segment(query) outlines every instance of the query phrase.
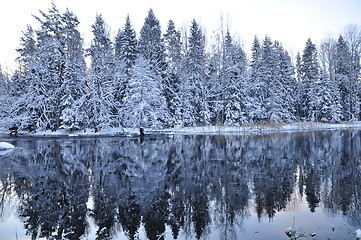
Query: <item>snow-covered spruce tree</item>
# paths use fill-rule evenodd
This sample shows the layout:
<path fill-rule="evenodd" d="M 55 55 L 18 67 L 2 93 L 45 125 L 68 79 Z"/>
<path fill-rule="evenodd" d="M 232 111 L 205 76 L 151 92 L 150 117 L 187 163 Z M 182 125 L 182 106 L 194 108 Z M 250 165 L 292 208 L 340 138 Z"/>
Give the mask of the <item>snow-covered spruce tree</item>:
<path fill-rule="evenodd" d="M 188 39 L 188 47 L 185 61 L 184 78 L 181 83 L 180 90 L 182 92 L 181 97 L 183 104 L 181 108 L 182 118 L 183 125 L 189 126 L 190 125 L 205 124 L 209 123 L 212 117 L 207 99 L 206 100 L 208 87 L 205 83 L 206 82 L 205 69 L 205 50 L 204 37 L 200 27 L 196 20 L 193 20 L 190 29 L 190 35 Z"/>
<path fill-rule="evenodd" d="M 265 109 L 262 101 L 260 101 L 262 91 L 264 91 L 264 87 L 260 77 L 262 77 L 261 72 L 261 60 L 262 54 L 261 56 L 262 49 L 259 40 L 257 36 L 255 36 L 252 43 L 251 52 L 251 58 L 249 74 L 250 77 L 249 82 L 249 96 L 252 103 L 251 108 L 247 111 L 251 121 L 258 121 L 263 118 L 265 118 Z"/>
<path fill-rule="evenodd" d="M 312 81 L 313 80 L 317 80 L 319 77 L 319 68 L 318 55 L 316 47 L 312 42 L 311 39 L 308 39 L 302 55 L 301 67 L 300 72 L 301 70 L 301 77 L 304 82 L 307 79 Z"/>
<path fill-rule="evenodd" d="M 125 127 L 134 128 L 162 128 L 169 120 L 169 116 L 167 110 L 166 101 L 162 91 L 162 85 L 160 76 L 156 75 L 151 68 L 151 65 L 148 60 L 141 56 L 136 61 L 130 72 L 130 78 L 121 112 L 123 114 L 124 124 Z"/>
<path fill-rule="evenodd" d="M 321 107 L 321 121 L 334 122 L 339 122 L 342 118 L 342 110 L 341 99 L 339 89 L 336 82 L 335 81 L 330 79 L 329 75 L 324 71 L 320 73 L 320 80 L 321 84 L 320 88 L 322 89 L 321 94 L 321 95 L 323 102 L 320 103 Z"/>
<path fill-rule="evenodd" d="M 64 71 L 64 80 L 60 89 L 61 101 L 61 124 L 60 128 L 75 130 L 83 129 L 85 126 L 84 118 L 85 114 L 79 107 L 81 97 L 85 94 L 86 88 L 86 66 L 84 58 L 83 41 L 77 28 L 79 22 L 76 16 L 68 10 L 62 16 L 64 27 L 63 35 L 64 37 L 63 43 L 65 54 L 65 63 L 66 67 Z"/>
<path fill-rule="evenodd" d="M 165 57 L 165 47 L 163 42 L 161 29 L 159 21 L 155 15 L 152 9 L 150 9 L 146 18 L 145 19 L 143 26 L 140 32 L 139 43 L 139 52 L 143 57 L 149 61 L 151 69 L 157 75 L 161 77 L 162 83 L 161 81 L 162 86 L 161 87 L 163 94 L 167 100 L 171 99 L 169 88 L 167 86 L 168 82 L 168 75 L 166 71 L 167 67 Z M 166 104 L 169 105 L 169 100 Z"/>
<path fill-rule="evenodd" d="M 296 61 L 295 65 L 296 77 L 297 82 L 301 82 L 302 80 L 302 76 L 301 78 L 302 73 L 301 66 L 302 62 L 300 61 L 302 61 L 299 51 L 296 56 Z"/>
<path fill-rule="evenodd" d="M 11 109 L 9 113 L 9 118 L 13 120 L 8 123 L 10 126 L 8 127 L 16 126 L 21 129 L 27 128 L 30 124 L 32 129 L 36 124 L 36 122 L 30 122 L 30 116 L 28 106 L 29 102 L 27 97 L 29 90 L 31 93 L 31 75 L 33 74 L 32 67 L 35 63 L 36 51 L 37 47 L 36 45 L 35 32 L 32 27 L 28 24 L 26 31 L 22 31 L 23 35 L 20 40 L 20 46 L 16 50 L 19 56 L 17 57 L 18 67 L 15 71 L 11 78 L 9 91 L 14 100 L 12 104 Z"/>
<path fill-rule="evenodd" d="M 296 99 L 294 95 L 296 88 L 296 82 L 294 78 L 294 68 L 291 61 L 291 58 L 286 50 L 285 51 L 281 44 L 276 41 L 273 48 L 275 60 L 275 88 L 279 84 L 279 88 L 275 89 L 279 103 L 276 116 L 283 122 L 290 122 L 296 120 L 295 111 L 295 101 Z"/>
<path fill-rule="evenodd" d="M 341 103 L 343 110 L 343 119 L 347 121 L 352 121 L 357 120 L 360 110 L 360 103 L 357 92 L 359 88 L 358 84 L 356 80 L 352 75 L 352 57 L 346 42 L 341 35 L 340 35 L 336 44 L 336 51 L 334 55 L 335 63 L 335 81 L 337 82 L 340 92 L 341 99 Z"/>
<path fill-rule="evenodd" d="M 17 58 L 18 67 L 12 77 L 11 83 L 13 83 L 11 89 L 11 94 L 18 97 L 22 96 L 28 89 L 29 84 L 28 77 L 31 66 L 35 59 L 36 51 L 37 47 L 36 45 L 35 32 L 32 27 L 28 24 L 26 31 L 22 31 L 23 35 L 20 39 L 20 47 L 16 50 L 19 56 Z"/>
<path fill-rule="evenodd" d="M 299 96 L 297 111 L 299 116 L 301 120 L 312 120 L 308 117 L 312 115 L 309 111 L 316 106 L 311 105 L 311 100 L 316 97 L 312 95 L 315 92 L 311 90 L 314 88 L 315 81 L 319 80 L 319 67 L 317 50 L 315 46 L 310 39 L 308 39 L 302 55 L 300 68 L 301 82 L 299 89 L 298 98 Z"/>
<path fill-rule="evenodd" d="M 115 56 L 121 60 L 125 64 L 124 69 L 125 74 L 128 75 L 130 70 L 133 66 L 135 63 L 136 59 L 138 55 L 138 45 L 135 31 L 132 26 L 129 15 L 126 17 L 126 21 L 124 26 L 123 29 L 119 30 L 115 41 Z"/>
<path fill-rule="evenodd" d="M 183 59 L 182 50 L 181 36 L 180 32 L 176 30 L 173 20 L 169 20 L 166 33 L 164 35 L 165 55 L 167 70 L 166 69 L 167 75 L 164 82 L 165 93 L 167 104 L 171 118 L 172 125 L 180 125 L 181 120 L 180 107 L 182 100 L 180 97 L 180 85 L 182 74 L 180 73 L 182 70 L 182 63 Z"/>
<path fill-rule="evenodd" d="M 152 68 L 158 75 L 163 76 L 165 69 L 165 52 L 164 45 L 162 41 L 162 36 L 161 29 L 159 21 L 154 14 L 153 10 L 150 9 L 146 18 L 145 19 L 144 24 L 140 32 L 139 45 L 139 51 L 142 56 L 150 62 Z"/>
<path fill-rule="evenodd" d="M 77 29 L 78 22 L 76 16 L 68 10 L 64 14 L 60 14 L 56 7 L 53 3 L 48 13 L 40 11 L 40 16 L 34 16 L 40 22 L 40 28 L 35 31 L 29 26 L 21 39 L 20 48 L 17 50 L 20 56 L 18 58 L 19 68 L 13 76 L 14 88 L 12 88 L 12 94 L 19 96 L 14 109 L 14 124 L 22 129 L 30 131 L 40 129 L 40 130 L 49 129 L 55 131 L 64 123 L 63 119 L 67 118 L 67 125 L 72 127 L 78 113 L 74 112 L 74 102 L 82 96 L 84 90 L 85 64 L 83 57 L 82 41 L 79 33 Z"/>
<path fill-rule="evenodd" d="M 115 98 L 119 103 L 119 107 L 121 107 L 123 103 L 122 103 L 124 98 L 126 89 L 130 78 L 130 70 L 134 65 L 137 57 L 139 53 L 138 48 L 138 43 L 135 32 L 132 26 L 129 15 L 126 17 L 126 21 L 123 28 L 119 30 L 115 40 L 115 48 L 116 70 L 116 79 L 117 77 L 115 88 Z M 118 119 L 120 116 L 119 122 L 122 122 L 120 115 L 118 113 Z"/>
<path fill-rule="evenodd" d="M 27 110 L 31 115 L 33 126 L 29 128 L 44 130 L 45 129 L 50 129 L 54 131 L 58 129 L 61 123 L 61 102 L 62 96 L 60 92 L 61 86 L 63 85 L 65 76 L 64 76 L 66 65 L 66 58 L 64 50 L 64 38 L 63 34 L 64 28 L 62 17 L 53 2 L 52 5 L 48 13 L 40 11 L 40 16 L 35 18 L 40 22 L 40 29 L 36 30 L 37 42 L 37 47 L 34 60 L 29 70 L 31 75 L 30 88 L 28 92 L 27 99 L 28 103 Z"/>
<path fill-rule="evenodd" d="M 249 106 L 252 102 L 248 95 L 248 78 L 246 78 L 246 55 L 239 43 L 235 42 L 232 38 L 229 31 L 227 31 L 224 39 L 223 46 L 222 69 L 220 78 L 223 83 L 220 96 L 224 107 L 223 113 L 224 111 L 223 123 L 227 125 L 236 125 L 248 122 L 249 120 L 247 113 Z"/>
<path fill-rule="evenodd" d="M 116 63 L 110 38 L 106 28 L 105 23 L 101 15 L 97 15 L 95 23 L 92 26 L 92 30 L 94 37 L 92 41 L 91 46 L 87 51 L 91 59 L 91 68 L 89 74 L 88 83 L 89 89 L 86 95 L 83 96 L 80 102 L 80 106 L 87 114 L 87 125 L 92 128 L 93 128 L 96 133 L 104 127 L 115 125 L 115 117 L 118 104 L 115 100 L 115 91 L 114 84 L 115 86 Z"/>
<path fill-rule="evenodd" d="M 307 119 L 312 121 L 340 122 L 342 115 L 342 108 L 340 102 L 340 97 L 339 90 L 335 81 L 330 80 L 329 76 L 325 70 L 323 70 L 320 75 L 320 79 L 319 79 L 312 83 L 310 90 L 310 95 L 313 98 L 310 98 L 308 114 Z"/>

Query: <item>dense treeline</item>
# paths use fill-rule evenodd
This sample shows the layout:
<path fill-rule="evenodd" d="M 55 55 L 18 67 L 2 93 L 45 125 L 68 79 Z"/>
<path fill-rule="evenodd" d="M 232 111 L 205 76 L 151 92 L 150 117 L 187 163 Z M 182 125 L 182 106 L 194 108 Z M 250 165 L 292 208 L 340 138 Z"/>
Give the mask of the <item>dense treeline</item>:
<path fill-rule="evenodd" d="M 42 11 L 36 18 L 41 25 L 37 30 L 29 26 L 23 33 L 18 51 L 18 68 L 11 77 L 1 74 L 0 118 L 6 127 L 15 126 L 27 131 L 68 129 L 77 130 L 92 128 L 96 132 L 105 127 L 154 128 L 177 126 L 216 125 L 238 125 L 248 123 L 271 122 L 318 121 L 336 122 L 341 121 L 354 121 L 360 119 L 360 73 L 361 29 L 355 25 L 348 26 L 344 34 L 339 36 L 337 41 L 330 38 L 320 44 L 319 54 L 315 45 L 309 38 L 302 53 L 298 54 L 294 65 L 290 55 L 278 41 L 272 41 L 268 35 L 262 40 L 254 38 L 249 60 L 239 42 L 234 39 L 228 29 L 221 31 L 210 52 L 206 52 L 205 36 L 197 20 L 192 21 L 188 32 L 180 33 L 171 19 L 164 34 L 152 9 L 148 13 L 138 38 L 128 15 L 124 26 L 112 40 L 101 15 L 97 15 L 92 27 L 93 37 L 91 45 L 88 49 L 84 49 L 82 37 L 77 28 L 79 23 L 75 14 L 68 10 L 64 13 L 60 13 L 54 3 L 47 13 Z M 85 58 L 91 59 L 88 68 Z"/>

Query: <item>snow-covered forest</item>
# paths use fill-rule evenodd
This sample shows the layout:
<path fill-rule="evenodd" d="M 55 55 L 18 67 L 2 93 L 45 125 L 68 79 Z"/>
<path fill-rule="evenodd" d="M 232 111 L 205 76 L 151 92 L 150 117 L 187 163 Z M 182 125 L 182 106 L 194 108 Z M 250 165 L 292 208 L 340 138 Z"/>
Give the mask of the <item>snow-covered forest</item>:
<path fill-rule="evenodd" d="M 322 41 L 318 47 L 308 38 L 303 51 L 294 58 L 280 43 L 267 36 L 261 40 L 255 35 L 249 57 L 241 44 L 228 29 L 221 29 L 212 36 L 213 41 L 208 41 L 200 24 L 194 19 L 190 24 L 189 29 L 180 31 L 170 19 L 164 33 L 155 14 L 150 8 L 139 35 L 135 32 L 129 16 L 115 37 L 111 36 L 105 20 L 100 15 L 96 16 L 92 29 L 93 36 L 91 46 L 85 49 L 78 27 L 79 22 L 75 14 L 68 9 L 62 14 L 53 3 L 47 12 L 42 11 L 35 17 L 39 23 L 37 30 L 30 26 L 24 31 L 17 52 L 18 68 L 10 75 L 0 70 L 0 124 L 4 128 L 17 127 L 21 130 L 29 131 L 69 129 L 74 130 L 92 129 L 96 132 L 108 127 L 147 128 L 161 128 L 177 126 L 229 125 L 236 126 L 249 123 L 315 121 L 335 122 L 361 120 L 360 102 L 360 80 L 361 27 L 349 24 L 336 40 L 331 37 Z"/>

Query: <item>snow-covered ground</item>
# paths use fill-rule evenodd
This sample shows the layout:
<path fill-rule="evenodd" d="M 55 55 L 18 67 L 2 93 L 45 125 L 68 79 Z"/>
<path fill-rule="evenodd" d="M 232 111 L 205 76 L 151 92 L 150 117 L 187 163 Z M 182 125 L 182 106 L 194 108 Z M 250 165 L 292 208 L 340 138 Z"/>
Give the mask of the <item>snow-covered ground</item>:
<path fill-rule="evenodd" d="M 361 120 L 360 122 L 344 123 L 323 123 L 305 122 L 286 124 L 266 124 L 235 126 L 214 126 L 192 127 L 178 127 L 159 130 L 149 129 L 145 129 L 145 134 L 185 134 L 183 135 L 191 134 L 236 135 L 263 134 L 278 132 L 297 132 L 306 131 L 329 130 L 356 129 L 361 129 Z M 28 136 L 63 136 L 74 137 L 97 136 L 135 136 L 139 135 L 139 129 L 111 128 L 107 128 L 95 133 L 91 128 L 84 131 L 79 131 L 71 132 L 67 130 L 60 130 L 55 132 L 49 131 L 39 131 L 35 133 L 20 132 L 19 135 Z M 0 135 L 5 135 L 10 132 L 0 128 Z"/>
<path fill-rule="evenodd" d="M 334 130 L 349 129 L 353 128 L 357 129 L 361 129 L 361 122 L 343 123 L 326 123 L 304 122 L 299 123 L 283 124 L 268 124 L 250 125 L 246 125 L 237 127 L 223 126 L 213 126 L 197 127 L 177 128 L 169 129 L 164 131 L 169 131 L 175 134 L 220 134 L 224 135 L 233 134 L 242 134 L 240 135 L 249 134 L 269 133 L 276 132 L 294 132 L 305 131 L 328 130 Z"/>
<path fill-rule="evenodd" d="M 9 143 L 5 142 L 0 142 L 0 150 L 7 149 L 11 149 L 15 148 L 15 146 Z"/>

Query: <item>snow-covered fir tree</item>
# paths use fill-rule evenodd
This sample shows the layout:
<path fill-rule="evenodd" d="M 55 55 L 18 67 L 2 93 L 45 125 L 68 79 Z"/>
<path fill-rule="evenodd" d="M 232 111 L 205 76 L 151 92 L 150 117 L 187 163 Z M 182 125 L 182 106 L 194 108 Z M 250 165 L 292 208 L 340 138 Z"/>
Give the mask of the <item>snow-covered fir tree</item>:
<path fill-rule="evenodd" d="M 163 96 L 163 92 L 161 78 L 152 71 L 150 62 L 143 57 L 139 57 L 130 72 L 130 78 L 121 112 L 123 116 L 125 127 L 134 128 L 159 128 L 164 126 L 169 120 L 165 97 Z"/>

